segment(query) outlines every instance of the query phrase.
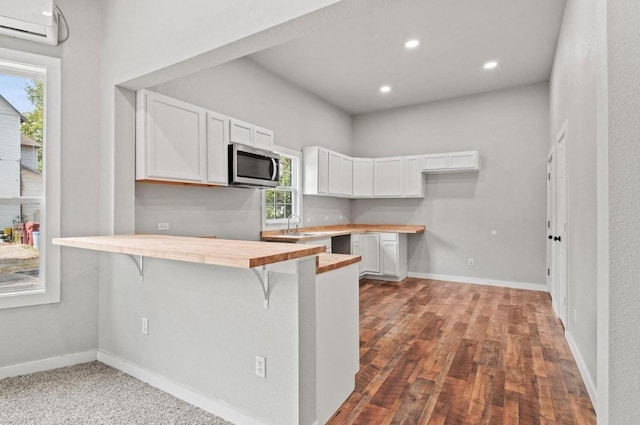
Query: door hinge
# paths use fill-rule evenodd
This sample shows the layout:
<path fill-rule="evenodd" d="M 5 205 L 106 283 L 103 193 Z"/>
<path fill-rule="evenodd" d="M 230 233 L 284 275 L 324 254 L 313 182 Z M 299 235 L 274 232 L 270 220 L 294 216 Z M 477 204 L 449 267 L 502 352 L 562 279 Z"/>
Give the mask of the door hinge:
<path fill-rule="evenodd" d="M 550 228 L 550 220 L 548 220 L 548 222 L 546 223 L 548 223 L 547 227 Z"/>
<path fill-rule="evenodd" d="M 551 179 L 551 175 L 552 174 L 548 173 L 548 178 L 549 182 Z"/>
<path fill-rule="evenodd" d="M 550 270 L 548 267 L 547 272 L 547 276 L 550 276 Z"/>

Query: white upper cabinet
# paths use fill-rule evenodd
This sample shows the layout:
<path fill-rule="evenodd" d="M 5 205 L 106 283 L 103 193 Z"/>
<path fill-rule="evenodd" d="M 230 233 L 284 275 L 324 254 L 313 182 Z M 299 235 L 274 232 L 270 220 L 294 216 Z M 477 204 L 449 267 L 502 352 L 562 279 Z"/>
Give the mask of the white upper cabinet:
<path fill-rule="evenodd" d="M 421 162 L 422 157 L 418 155 L 382 158 L 353 158 L 343 154 L 318 147 L 303 148 L 303 166 L 304 170 L 303 195 L 319 195 L 354 198 L 400 198 L 423 197 L 423 182 Z"/>
<path fill-rule="evenodd" d="M 403 158 L 403 174 L 404 178 L 403 195 L 406 197 L 423 197 L 423 179 L 419 156 L 409 156 Z"/>
<path fill-rule="evenodd" d="M 213 112 L 206 112 L 207 122 L 207 134 L 206 138 L 207 154 L 207 183 L 213 184 L 228 185 L 228 154 L 229 132 L 229 117 Z"/>
<path fill-rule="evenodd" d="M 427 170 L 445 170 L 448 168 L 449 158 L 449 154 L 445 153 L 441 154 L 430 154 L 422 156 L 422 169 L 426 171 Z"/>
<path fill-rule="evenodd" d="M 329 151 L 325 149 L 317 147 L 303 148 L 303 195 L 327 195 L 329 184 Z"/>
<path fill-rule="evenodd" d="M 243 121 L 231 118 L 230 121 L 230 143 L 237 143 L 252 146 L 254 145 L 254 129 L 253 125 Z"/>
<path fill-rule="evenodd" d="M 468 151 L 464 152 L 455 152 L 449 154 L 449 168 L 451 171 L 458 170 L 478 170 L 479 166 L 479 160 L 478 151 Z"/>
<path fill-rule="evenodd" d="M 362 197 L 373 197 L 373 159 L 365 158 L 353 158 L 353 171 L 352 192 L 352 196 L 357 198 Z"/>
<path fill-rule="evenodd" d="M 136 180 L 151 180 L 202 183 L 206 182 L 206 111 L 202 108 L 165 96 L 144 90 L 137 92 L 136 117 Z"/>
<path fill-rule="evenodd" d="M 346 156 L 342 156 L 340 163 L 340 193 L 341 195 L 350 197 L 352 195 L 353 177 L 353 162 L 352 158 Z"/>
<path fill-rule="evenodd" d="M 421 162 L 422 171 L 428 173 L 467 171 L 475 171 L 479 170 L 479 156 L 478 151 L 465 151 L 463 152 L 458 152 L 423 155 Z"/>
<path fill-rule="evenodd" d="M 393 157 L 391 158 L 378 158 L 374 159 L 374 197 L 403 197 L 403 161 L 402 157 Z"/>
<path fill-rule="evenodd" d="M 343 195 L 341 180 L 341 162 L 342 156 L 338 153 L 329 151 L 328 156 L 328 193 L 332 195 Z"/>
<path fill-rule="evenodd" d="M 325 195 L 339 197 L 350 197 L 352 193 L 353 163 L 351 158 L 342 154 L 318 147 L 303 148 L 303 195 Z"/>
<path fill-rule="evenodd" d="M 254 126 L 254 147 L 256 148 L 268 150 L 270 151 L 273 150 L 274 140 L 274 131 L 270 130 L 256 126 Z"/>
<path fill-rule="evenodd" d="M 246 145 L 261 149 L 272 150 L 274 142 L 274 135 L 273 131 L 236 119 L 232 118 L 229 123 L 230 131 L 230 142 Z"/>

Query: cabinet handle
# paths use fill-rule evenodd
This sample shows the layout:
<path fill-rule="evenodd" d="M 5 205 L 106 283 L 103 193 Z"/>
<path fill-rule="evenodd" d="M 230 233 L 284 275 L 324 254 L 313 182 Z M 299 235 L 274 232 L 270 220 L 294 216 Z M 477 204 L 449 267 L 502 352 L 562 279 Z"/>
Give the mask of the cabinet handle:
<path fill-rule="evenodd" d="M 556 236 L 558 237 L 554 237 L 554 241 L 559 241 L 560 243 L 561 239 L 561 236 Z"/>
<path fill-rule="evenodd" d="M 276 181 L 276 177 L 279 170 L 278 163 L 276 159 L 275 158 L 271 158 L 272 162 L 272 170 L 273 168 L 271 179 L 272 181 Z"/>
<path fill-rule="evenodd" d="M 551 235 L 549 235 L 548 238 L 549 240 L 553 240 L 553 236 Z"/>

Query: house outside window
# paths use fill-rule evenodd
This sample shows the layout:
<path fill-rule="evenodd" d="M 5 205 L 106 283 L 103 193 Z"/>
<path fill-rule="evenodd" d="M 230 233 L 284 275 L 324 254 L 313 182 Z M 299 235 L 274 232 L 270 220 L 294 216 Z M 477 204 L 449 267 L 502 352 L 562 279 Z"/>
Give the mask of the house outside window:
<path fill-rule="evenodd" d="M 60 269 L 59 248 L 51 245 L 51 238 L 59 236 L 60 216 L 60 59 L 0 48 L 0 309 L 55 302 L 59 302 L 60 286 Z"/>
<path fill-rule="evenodd" d="M 301 201 L 300 186 L 301 186 L 299 169 L 300 167 L 300 153 L 282 148 L 273 149 L 280 155 L 280 174 L 279 185 L 273 189 L 268 189 L 264 191 L 264 221 L 266 225 L 273 225 L 284 224 L 291 215 L 301 216 Z"/>

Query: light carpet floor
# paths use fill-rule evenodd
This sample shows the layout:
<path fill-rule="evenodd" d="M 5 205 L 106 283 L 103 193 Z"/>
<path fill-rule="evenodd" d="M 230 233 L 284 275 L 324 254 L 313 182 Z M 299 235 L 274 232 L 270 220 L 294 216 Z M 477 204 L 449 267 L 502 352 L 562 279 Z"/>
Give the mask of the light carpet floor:
<path fill-rule="evenodd" d="M 147 384 L 99 362 L 92 362 L 49 371 L 0 380 L 0 424 L 8 425 L 109 424 L 145 425 L 150 424 L 194 424 L 233 425 L 199 408 L 189 404 Z"/>

